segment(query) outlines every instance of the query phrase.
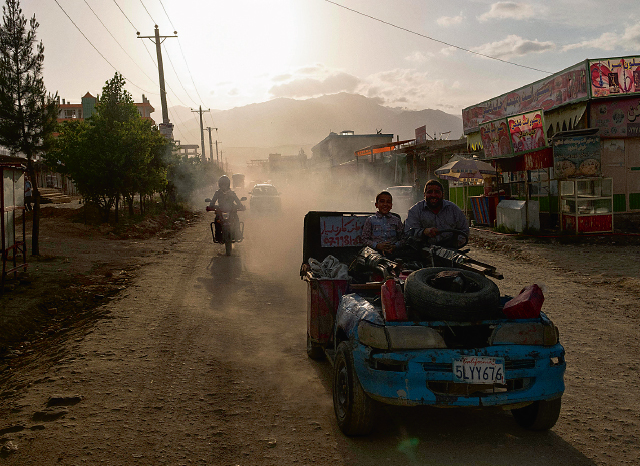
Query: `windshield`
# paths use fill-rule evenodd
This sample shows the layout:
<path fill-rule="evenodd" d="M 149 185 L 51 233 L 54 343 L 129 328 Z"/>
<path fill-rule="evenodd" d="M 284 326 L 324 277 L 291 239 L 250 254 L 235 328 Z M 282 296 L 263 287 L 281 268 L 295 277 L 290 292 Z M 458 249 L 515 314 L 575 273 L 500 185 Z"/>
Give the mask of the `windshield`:
<path fill-rule="evenodd" d="M 252 192 L 253 195 L 277 195 L 278 193 L 275 187 L 270 185 L 266 185 L 262 186 L 255 186 Z"/>

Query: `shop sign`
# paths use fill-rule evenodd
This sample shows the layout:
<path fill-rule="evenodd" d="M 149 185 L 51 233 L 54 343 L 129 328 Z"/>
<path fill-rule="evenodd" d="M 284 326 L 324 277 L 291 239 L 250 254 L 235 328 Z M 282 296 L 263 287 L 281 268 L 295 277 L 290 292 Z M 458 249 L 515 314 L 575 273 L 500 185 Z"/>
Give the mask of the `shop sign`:
<path fill-rule="evenodd" d="M 592 103 L 590 112 L 591 126 L 600 129 L 599 133 L 601 137 L 640 137 L 640 97 L 618 99 Z"/>
<path fill-rule="evenodd" d="M 553 152 L 550 147 L 539 150 L 527 153 L 522 156 L 523 161 L 522 170 L 535 170 L 547 168 L 553 166 Z"/>
<path fill-rule="evenodd" d="M 599 136 L 589 135 L 591 136 L 573 136 L 561 137 L 553 140 L 553 149 L 554 171 L 555 179 L 561 179 L 581 177 L 592 177 L 601 175 L 601 145 Z"/>
<path fill-rule="evenodd" d="M 424 125 L 420 127 L 415 129 L 415 134 L 416 144 L 426 143 L 427 139 L 426 132 L 426 125 Z"/>
<path fill-rule="evenodd" d="M 518 154 L 540 149 L 547 145 L 544 129 L 543 116 L 542 110 L 518 115 L 508 118 L 509 132 L 514 153 Z"/>
<path fill-rule="evenodd" d="M 358 246 L 362 245 L 361 231 L 367 216 L 352 216 L 348 217 L 336 216 L 320 217 L 321 239 L 321 247 L 337 247 Z"/>
<path fill-rule="evenodd" d="M 485 155 L 486 158 L 505 157 L 512 155 L 512 150 L 507 119 L 498 120 L 483 124 L 480 127 L 480 133 Z"/>
<path fill-rule="evenodd" d="M 597 60 L 590 60 L 589 65 L 591 88 L 591 94 L 593 98 L 621 96 L 636 93 L 640 93 L 640 57 L 631 57 Z"/>
<path fill-rule="evenodd" d="M 462 113 L 464 134 L 474 132 L 482 123 L 540 109 L 547 110 L 576 101 L 585 100 L 589 97 L 587 82 L 587 65 L 584 61 L 567 69 L 541 80 L 485 102 L 463 109 Z"/>

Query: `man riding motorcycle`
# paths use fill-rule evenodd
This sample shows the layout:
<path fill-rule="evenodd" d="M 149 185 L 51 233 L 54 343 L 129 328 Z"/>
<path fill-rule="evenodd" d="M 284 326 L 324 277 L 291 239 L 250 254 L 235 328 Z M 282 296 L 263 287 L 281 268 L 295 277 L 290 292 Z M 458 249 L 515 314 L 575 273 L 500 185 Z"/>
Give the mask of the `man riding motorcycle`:
<path fill-rule="evenodd" d="M 213 197 L 210 201 L 210 208 L 216 208 L 215 231 L 216 242 L 222 242 L 222 229 L 221 224 L 220 211 L 225 212 L 229 212 L 233 219 L 234 223 L 237 223 L 237 211 L 242 211 L 247 210 L 235 193 L 230 188 L 231 183 L 229 177 L 223 174 L 218 181 L 218 185 L 219 189 L 215 192 Z"/>

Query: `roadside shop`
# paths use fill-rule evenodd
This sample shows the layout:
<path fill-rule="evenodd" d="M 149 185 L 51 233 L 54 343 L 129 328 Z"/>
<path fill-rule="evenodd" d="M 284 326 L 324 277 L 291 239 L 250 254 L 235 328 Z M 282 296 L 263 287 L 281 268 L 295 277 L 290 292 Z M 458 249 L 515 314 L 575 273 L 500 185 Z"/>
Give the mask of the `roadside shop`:
<path fill-rule="evenodd" d="M 496 167 L 498 174 L 498 190 L 515 199 L 538 203 L 542 228 L 556 228 L 584 233 L 612 231 L 615 218 L 616 227 L 630 228 L 640 223 L 640 57 L 618 57 L 585 60 L 553 75 L 463 110 L 463 126 L 469 149 Z"/>

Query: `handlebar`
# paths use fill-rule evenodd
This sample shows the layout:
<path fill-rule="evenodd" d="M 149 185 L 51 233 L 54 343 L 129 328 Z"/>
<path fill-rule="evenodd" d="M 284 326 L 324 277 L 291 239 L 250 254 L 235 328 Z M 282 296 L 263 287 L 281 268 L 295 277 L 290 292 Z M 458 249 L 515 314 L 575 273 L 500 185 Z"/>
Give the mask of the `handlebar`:
<path fill-rule="evenodd" d="M 467 245 L 468 243 L 469 238 L 467 233 L 461 230 L 453 229 L 443 229 L 445 230 L 440 230 L 439 229 L 438 234 L 449 233 L 453 233 L 458 235 L 456 236 L 463 236 L 464 238 L 464 243 L 460 245 L 458 245 L 458 248 L 461 248 Z"/>
<path fill-rule="evenodd" d="M 235 208 L 227 210 L 222 209 L 218 207 L 206 206 L 206 211 L 209 212 L 213 212 L 220 213 L 225 212 L 232 213 L 246 210 L 246 209 L 243 205 L 242 208 Z"/>

